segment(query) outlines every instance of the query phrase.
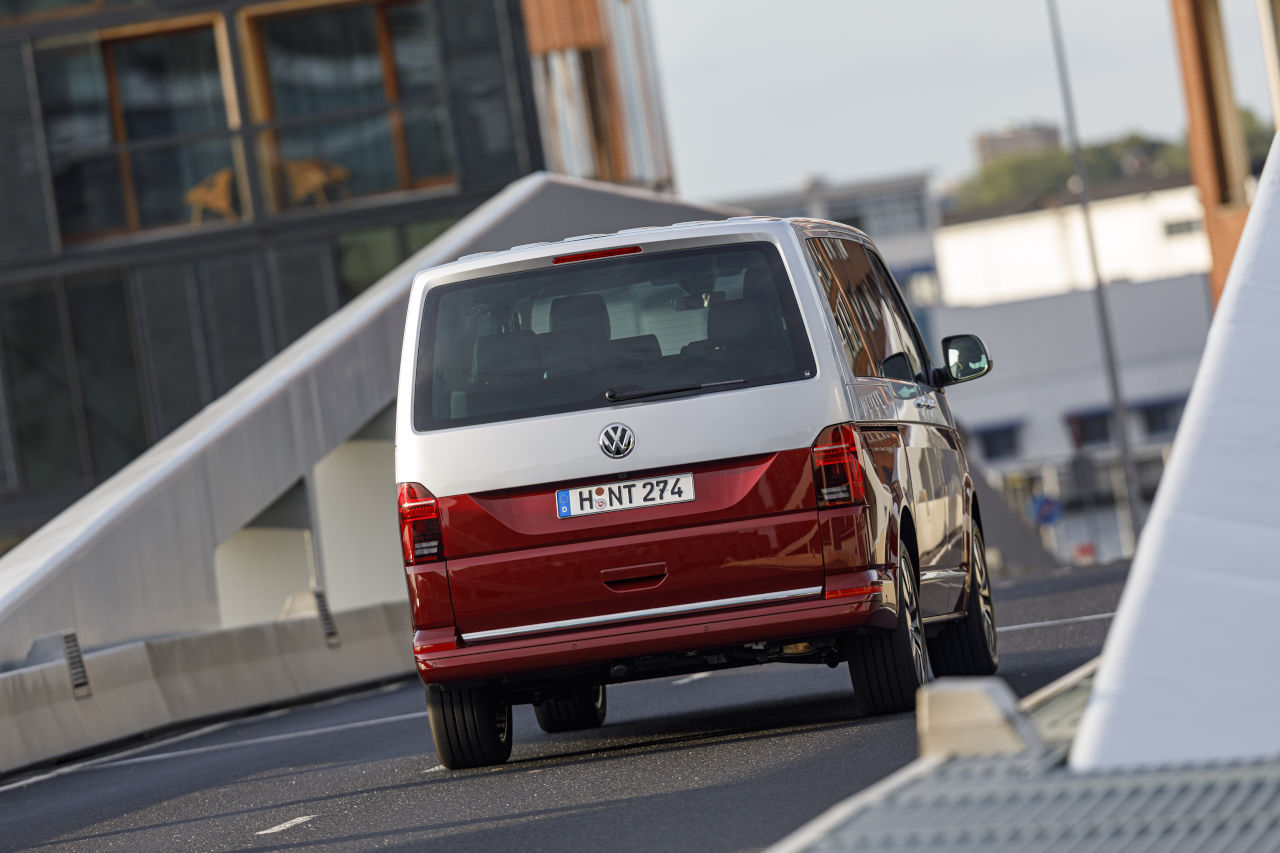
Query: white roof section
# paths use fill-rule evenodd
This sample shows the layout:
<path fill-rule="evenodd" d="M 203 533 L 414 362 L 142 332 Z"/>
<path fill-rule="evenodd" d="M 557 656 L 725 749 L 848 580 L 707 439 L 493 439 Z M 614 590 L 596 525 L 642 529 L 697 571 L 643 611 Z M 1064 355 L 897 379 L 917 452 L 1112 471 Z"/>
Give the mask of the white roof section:
<path fill-rule="evenodd" d="M 1280 644 L 1280 500 L 1276 490 L 1280 467 L 1280 353 L 1276 333 L 1280 309 L 1280 135 L 1273 144 L 1213 324 L 1182 422 L 1104 650 L 1101 665 L 1070 760 L 1076 770 L 1120 769 L 1163 764 L 1253 759 L 1280 756 L 1280 687 L 1276 659 Z"/>

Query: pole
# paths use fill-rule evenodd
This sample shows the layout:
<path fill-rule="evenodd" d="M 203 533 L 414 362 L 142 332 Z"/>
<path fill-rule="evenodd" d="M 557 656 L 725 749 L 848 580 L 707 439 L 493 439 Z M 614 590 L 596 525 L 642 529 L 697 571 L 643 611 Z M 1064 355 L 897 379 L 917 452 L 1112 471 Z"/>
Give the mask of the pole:
<path fill-rule="evenodd" d="M 1129 524 L 1136 542 L 1142 524 L 1143 516 L 1138 479 L 1128 437 L 1128 418 L 1121 391 L 1116 362 L 1111 324 L 1098 261 L 1090 211 L 1090 193 L 1077 133 L 1074 108 L 1056 4 L 1055 0 L 1046 0 L 1048 9 L 1068 139 L 1075 173 L 1080 182 L 1080 203 L 1090 262 L 1094 277 L 1094 295 L 1104 360 L 1112 406 L 1112 418 L 1117 428 Z"/>

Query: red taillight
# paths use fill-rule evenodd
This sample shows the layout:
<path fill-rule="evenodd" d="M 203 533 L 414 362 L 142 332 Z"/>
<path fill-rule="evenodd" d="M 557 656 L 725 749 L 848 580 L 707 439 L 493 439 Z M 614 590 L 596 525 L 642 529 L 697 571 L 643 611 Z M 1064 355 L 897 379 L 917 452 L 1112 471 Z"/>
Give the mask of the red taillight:
<path fill-rule="evenodd" d="M 812 462 L 818 508 L 845 506 L 865 499 L 862 473 L 857 454 L 855 428 L 850 424 L 839 424 L 823 430 L 812 448 Z"/>
<path fill-rule="evenodd" d="M 443 559 L 442 536 L 436 499 L 422 485 L 415 483 L 399 483 L 398 488 L 399 517 L 403 559 L 406 566 L 435 562 Z"/>
<path fill-rule="evenodd" d="M 553 264 L 562 264 L 637 253 L 642 251 L 640 246 L 622 247 L 554 257 Z"/>

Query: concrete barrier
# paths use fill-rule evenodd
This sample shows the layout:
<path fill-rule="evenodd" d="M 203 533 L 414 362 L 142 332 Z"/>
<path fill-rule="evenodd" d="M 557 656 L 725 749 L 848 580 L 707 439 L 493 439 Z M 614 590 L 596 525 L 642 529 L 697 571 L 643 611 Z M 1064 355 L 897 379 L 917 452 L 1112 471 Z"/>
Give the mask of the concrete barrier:
<path fill-rule="evenodd" d="M 312 617 L 137 642 L 91 653 L 84 657 L 89 693 L 77 699 L 67 662 L 62 658 L 0 674 L 0 719 L 6 721 L 0 743 L 0 774 L 6 774 L 174 725 L 281 704 L 412 674 L 412 636 L 407 603 L 375 605 L 334 614 L 338 643 L 327 642 L 321 619 Z"/>
<path fill-rule="evenodd" d="M 77 700 L 65 660 L 60 659 L 39 665 L 0 674 L 0 714 L 5 720 L 4 735 L 0 740 L 0 774 L 169 725 L 173 718 L 154 678 L 147 650 L 143 643 L 134 643 L 84 656 L 91 694 Z"/>
<path fill-rule="evenodd" d="M 271 704 L 294 698 L 300 694 L 283 659 L 275 624 L 262 624 L 145 642 L 155 678 L 174 721 L 183 721 Z M 316 642 L 323 647 L 322 635 Z"/>
<path fill-rule="evenodd" d="M 393 636 L 382 605 L 334 614 L 338 645 L 327 646 L 319 619 L 300 619 L 274 623 L 284 667 L 301 695 L 337 689 L 353 684 L 396 677 L 413 672 L 411 633 L 401 631 L 398 636 Z"/>

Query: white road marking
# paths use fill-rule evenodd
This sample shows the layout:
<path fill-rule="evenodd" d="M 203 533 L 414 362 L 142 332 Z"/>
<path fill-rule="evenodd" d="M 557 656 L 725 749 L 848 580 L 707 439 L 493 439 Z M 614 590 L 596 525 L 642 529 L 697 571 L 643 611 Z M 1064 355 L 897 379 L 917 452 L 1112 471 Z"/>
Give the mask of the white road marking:
<path fill-rule="evenodd" d="M 109 761 L 94 765 L 98 768 L 119 767 L 232 749 L 278 742 L 398 722 L 425 717 L 427 712 L 423 711 L 393 716 L 280 734 L 170 752 Z"/>
<path fill-rule="evenodd" d="M 285 707 L 256 714 L 250 717 L 220 722 L 158 740 L 147 742 L 133 748 L 62 766 L 42 774 L 31 776 L 0 786 L 0 793 L 25 787 L 83 770 L 116 763 L 122 758 L 205 735 L 234 725 L 261 721 L 294 713 L 297 709 Z M 403 690 L 403 684 L 397 682 L 339 696 L 313 703 L 309 703 L 308 707 L 323 707 L 345 703 L 371 696 Z"/>
<path fill-rule="evenodd" d="M 307 815 L 298 817 L 268 829 L 256 832 L 255 835 L 264 835 L 277 833 L 311 820 L 319 815 Z"/>
<path fill-rule="evenodd" d="M 109 761 L 113 761 L 144 751 L 187 740 L 223 729 L 230 725 L 229 721 L 209 725 L 195 730 L 175 735 L 171 737 L 139 746 L 129 750 L 63 766 L 45 773 L 19 780 L 0 787 L 0 793 L 45 781 L 85 769 L 91 769 Z"/>
<path fill-rule="evenodd" d="M 679 679 L 671 683 L 677 686 L 687 684 L 710 676 L 711 672 L 700 672 Z"/>
<path fill-rule="evenodd" d="M 997 633 L 1070 624 L 1104 620 L 1112 618 L 1116 613 L 1113 612 L 1082 616 L 1007 626 L 997 626 Z"/>

